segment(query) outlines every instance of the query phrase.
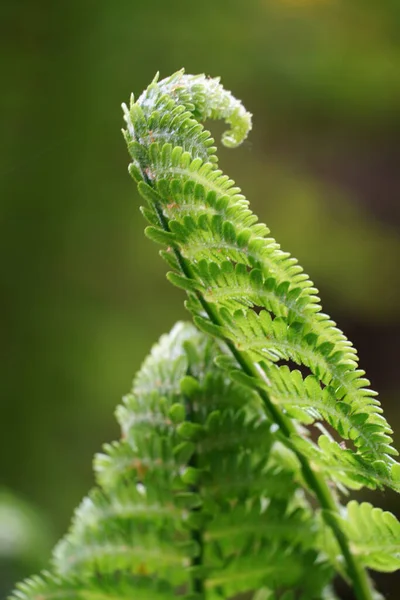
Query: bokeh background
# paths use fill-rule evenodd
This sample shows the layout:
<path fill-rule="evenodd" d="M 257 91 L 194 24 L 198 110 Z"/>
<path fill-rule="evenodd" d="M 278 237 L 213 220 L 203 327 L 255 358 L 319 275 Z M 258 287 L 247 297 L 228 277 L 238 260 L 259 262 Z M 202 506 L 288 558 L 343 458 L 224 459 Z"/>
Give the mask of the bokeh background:
<path fill-rule="evenodd" d="M 397 431 L 396 440 L 400 447 L 399 369 L 400 317 L 400 205 L 399 144 L 400 118 L 400 3 L 396 0 L 210 0 L 200 2 L 119 0 L 2 0 L 0 11 L 1 80 L 0 109 L 0 244 L 1 394 L 0 449 L 0 596 L 7 594 L 14 581 L 45 565 L 52 545 L 66 530 L 73 509 L 94 482 L 90 462 L 103 443 L 119 436 L 112 412 L 153 342 L 178 319 L 186 318 L 182 293 L 165 282 L 165 268 L 153 244 L 145 239 L 137 192 L 127 173 L 128 157 L 121 134 L 121 102 L 144 89 L 159 69 L 163 77 L 184 66 L 188 72 L 218 75 L 254 115 L 254 130 L 248 141 L 236 151 L 220 150 L 221 167 L 243 188 L 253 207 L 285 248 L 297 256 L 320 290 L 326 312 L 331 313 L 359 349 L 362 364 L 381 397 L 387 417 Z M 391 493 L 375 493 L 374 502 L 400 515 L 400 501 Z M 378 579 L 388 598 L 398 599 L 399 579 L 383 576 Z"/>

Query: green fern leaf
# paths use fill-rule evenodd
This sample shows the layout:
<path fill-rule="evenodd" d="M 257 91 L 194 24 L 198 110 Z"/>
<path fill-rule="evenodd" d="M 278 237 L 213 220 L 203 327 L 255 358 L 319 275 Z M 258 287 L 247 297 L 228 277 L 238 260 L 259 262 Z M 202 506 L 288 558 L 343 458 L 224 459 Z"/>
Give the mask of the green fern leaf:
<path fill-rule="evenodd" d="M 171 241 L 168 256 L 175 253 L 175 273 L 169 275 L 170 281 L 189 292 L 188 307 L 194 315 L 196 324 L 205 332 L 228 342 L 240 353 L 256 363 L 263 363 L 264 381 L 270 382 L 269 393 L 273 400 L 293 418 L 307 425 L 323 420 L 354 445 L 354 461 L 364 473 L 364 482 L 371 487 L 386 485 L 399 490 L 399 479 L 393 476 L 396 451 L 391 445 L 391 430 L 381 413 L 380 405 L 362 370 L 358 368 L 356 351 L 334 322 L 322 312 L 316 288 L 294 258 L 284 252 L 249 208 L 247 201 L 233 182 L 218 169 L 213 140 L 199 122 L 209 118 L 223 118 L 232 128 L 222 139 L 230 146 L 238 145 L 246 136 L 251 126 L 251 117 L 236 99 L 220 85 L 219 80 L 187 75 L 181 71 L 168 78 L 153 84 L 125 112 L 127 127 L 125 134 L 136 171 L 141 171 L 140 191 L 160 223 L 152 229 L 152 236 L 161 242 L 164 234 Z M 315 377 L 300 381 L 300 375 L 276 364 L 294 362 L 308 368 Z M 359 474 L 339 476 L 343 484 L 359 483 Z M 382 477 L 382 463 L 386 472 Z"/>
<path fill-rule="evenodd" d="M 18 600 L 113 600 L 117 598 L 121 600 L 171 600 L 177 596 L 166 582 L 153 582 L 144 577 L 136 577 L 122 572 L 111 576 L 96 575 L 84 581 L 65 579 L 45 572 L 40 576 L 35 576 L 19 585 L 13 597 Z"/>
<path fill-rule="evenodd" d="M 391 572 L 400 569 L 400 524 L 393 514 L 379 508 L 373 507 L 370 503 L 364 502 L 360 504 L 355 501 L 350 501 L 346 508 L 346 514 L 341 518 L 341 523 L 350 541 L 353 550 L 366 566 L 376 571 Z"/>

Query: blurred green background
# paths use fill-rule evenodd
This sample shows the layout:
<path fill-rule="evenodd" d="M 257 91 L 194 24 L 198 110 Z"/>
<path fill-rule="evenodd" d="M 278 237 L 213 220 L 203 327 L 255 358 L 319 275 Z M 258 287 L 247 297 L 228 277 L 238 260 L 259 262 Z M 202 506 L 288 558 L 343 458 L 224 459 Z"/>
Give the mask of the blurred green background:
<path fill-rule="evenodd" d="M 374 388 L 379 389 L 388 419 L 397 431 L 395 440 L 400 447 L 400 422 L 398 365 L 400 334 L 400 250 L 399 161 L 400 103 L 400 3 L 396 0 L 211 0 L 185 2 L 118 0 L 3 0 L 0 10 L 1 84 L 0 106 L 1 382 L 1 404 L 0 591 L 2 597 L 17 579 L 46 564 L 50 547 L 68 526 L 72 510 L 93 483 L 91 460 L 103 443 L 119 436 L 112 412 L 153 342 L 179 318 L 186 318 L 182 293 L 168 285 L 155 245 L 145 239 L 137 192 L 127 173 L 128 157 L 120 131 L 123 124 L 120 103 L 146 87 L 158 69 L 163 77 L 184 66 L 188 72 L 218 75 L 254 115 L 254 130 L 248 141 L 236 151 L 220 150 L 221 167 L 236 180 L 283 247 L 297 256 L 320 290 L 324 305 L 354 342 Z M 400 515 L 400 503 L 394 495 L 377 493 L 374 501 Z M 395 577 L 381 577 L 381 589 L 390 594 L 400 583 Z"/>

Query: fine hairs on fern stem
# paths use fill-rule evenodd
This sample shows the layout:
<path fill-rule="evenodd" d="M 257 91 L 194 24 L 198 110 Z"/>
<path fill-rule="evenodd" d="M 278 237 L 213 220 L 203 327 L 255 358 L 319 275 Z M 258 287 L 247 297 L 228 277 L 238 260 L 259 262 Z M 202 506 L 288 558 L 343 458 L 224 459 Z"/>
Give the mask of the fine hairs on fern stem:
<path fill-rule="evenodd" d="M 149 207 L 141 209 L 150 224 L 146 231 L 147 236 L 168 248 L 161 254 L 173 270 L 167 277 L 190 294 L 187 304 L 197 326 L 208 334 L 222 340 L 231 351 L 232 361 L 223 362 L 233 378 L 257 390 L 269 418 L 279 429 L 279 438 L 297 456 L 305 485 L 318 499 L 323 517 L 335 536 L 346 566 L 346 571 L 358 600 L 372 600 L 374 592 L 364 566 L 352 550 L 337 495 L 329 485 L 357 489 L 364 485 L 373 488 L 387 485 L 399 492 L 400 470 L 392 455 L 398 454 L 391 445 L 390 428 L 381 414 L 380 406 L 358 366 L 356 351 L 334 322 L 321 312 L 317 291 L 297 263 L 268 236 L 269 230 L 250 212 L 247 202 L 233 182 L 218 170 L 216 152 L 211 136 L 199 122 L 209 118 L 222 118 L 232 127 L 221 140 L 226 146 L 235 147 L 246 137 L 251 125 L 251 116 L 235 98 L 220 85 L 218 79 L 187 75 L 182 71 L 158 83 L 157 77 L 136 103 L 132 97 L 130 108 L 124 107 L 127 129 L 124 133 L 132 159 L 130 171 Z M 344 438 L 352 440 L 356 450 L 342 448 L 325 431 L 317 445 L 297 426 L 324 420 Z M 274 363 L 284 360 L 308 366 L 314 376 L 303 380 L 299 372 Z"/>

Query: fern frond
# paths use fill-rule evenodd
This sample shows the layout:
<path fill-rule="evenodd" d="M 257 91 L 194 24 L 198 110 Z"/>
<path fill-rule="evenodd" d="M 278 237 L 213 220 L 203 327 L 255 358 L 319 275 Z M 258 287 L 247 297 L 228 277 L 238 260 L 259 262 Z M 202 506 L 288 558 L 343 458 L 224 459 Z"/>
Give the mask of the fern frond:
<path fill-rule="evenodd" d="M 268 543 L 259 545 L 256 552 L 230 557 L 225 566 L 209 577 L 206 582 L 206 590 L 212 590 L 223 589 L 229 598 L 239 593 L 252 590 L 255 581 L 273 589 L 298 589 L 303 598 L 307 599 L 321 597 L 316 595 L 316 589 L 320 595 L 321 591 L 330 578 L 330 573 L 326 566 L 319 564 L 315 553 L 296 553 L 290 548 L 281 545 Z M 313 579 L 306 574 L 313 571 Z"/>
<path fill-rule="evenodd" d="M 116 411 L 124 439 L 105 446 L 94 460 L 98 487 L 91 491 L 75 512 L 70 531 L 54 550 L 52 574 L 25 584 L 24 595 L 16 591 L 12 600 L 35 600 L 52 597 L 106 600 L 108 592 L 114 585 L 114 598 L 130 594 L 133 598 L 167 597 L 178 590 L 189 600 L 227 598 L 234 594 L 254 590 L 266 585 L 273 591 L 289 585 L 307 591 L 309 600 L 318 600 L 332 575 L 332 568 L 320 553 L 318 543 L 321 531 L 299 482 L 297 463 L 288 460 L 284 450 L 280 447 L 262 410 L 256 393 L 231 380 L 215 361 L 225 350 L 191 325 L 177 324 L 169 336 L 163 336 L 143 365 L 135 379 L 131 390 Z M 314 585 L 306 584 L 305 569 L 312 564 L 315 572 Z"/>
<path fill-rule="evenodd" d="M 373 506 L 366 502 L 359 504 L 355 501 L 351 501 L 346 508 L 347 513 L 344 522 L 345 530 L 357 555 L 362 557 L 363 562 L 368 567 L 380 571 L 394 571 L 400 568 L 400 524 L 393 514 Z"/>
<path fill-rule="evenodd" d="M 394 516 L 363 502 L 340 506 L 338 493 L 351 488 L 388 486 L 400 492 L 400 464 L 395 462 L 390 429 L 349 340 L 322 311 L 316 288 L 294 259 L 280 247 L 250 209 L 238 187 L 218 169 L 215 142 L 200 122 L 208 118 L 223 118 L 230 127 L 223 137 L 225 145 L 235 147 L 245 138 L 251 126 L 251 115 L 216 79 L 187 75 L 181 71 L 160 82 L 157 76 L 147 90 L 125 110 L 127 129 L 124 133 L 132 159 L 130 171 L 148 205 L 141 210 L 149 224 L 147 236 L 166 247 L 161 253 L 171 269 L 168 278 L 188 293 L 187 305 L 198 328 L 180 323 L 153 348 L 115 414 L 121 428 L 121 440 L 105 445 L 94 464 L 97 485 L 77 508 L 69 531 L 53 552 L 52 570 L 21 584 L 9 600 L 69 600 L 166 599 L 179 596 L 187 600 L 218 600 L 256 591 L 255 600 L 337 600 L 331 586 L 334 570 L 352 583 L 358 600 L 377 600 L 365 567 L 388 572 L 400 567 L 400 525 Z M 302 365 L 312 373 L 304 377 L 291 363 Z M 321 433 L 315 442 L 312 427 Z"/>
<path fill-rule="evenodd" d="M 179 73 L 170 78 L 153 84 L 125 112 L 127 127 L 125 135 L 133 161 L 131 171 L 138 184 L 139 191 L 148 203 L 147 214 L 151 224 L 146 233 L 168 248 L 163 254 L 175 271 L 168 276 L 172 282 L 186 289 L 190 297 L 188 305 L 195 317 L 196 324 L 208 333 L 230 342 L 241 353 L 256 362 L 262 362 L 270 395 L 294 417 L 306 422 L 325 421 L 342 437 L 354 443 L 356 460 L 363 464 L 384 464 L 385 476 L 371 468 L 367 479 L 371 488 L 385 484 L 398 490 L 400 483 L 392 456 L 398 453 L 391 445 L 391 430 L 383 416 L 376 394 L 370 388 L 364 372 L 357 365 L 357 353 L 349 341 L 330 318 L 322 312 L 316 288 L 294 258 L 284 252 L 248 207 L 248 202 L 233 182 L 218 169 L 213 140 L 200 122 L 210 117 L 225 119 L 235 129 L 234 142 L 228 135 L 228 145 L 235 145 L 245 138 L 251 124 L 251 116 L 216 80 Z M 297 374 L 274 366 L 278 362 L 294 362 L 309 368 L 314 377 L 300 384 Z M 299 412 L 291 408 L 289 394 L 298 384 L 304 394 Z M 204 312 L 204 301 L 210 310 Z M 289 388 L 283 392 L 282 383 Z"/>
<path fill-rule="evenodd" d="M 251 123 L 251 115 L 215 80 L 200 76 L 185 75 L 181 70 L 170 78 L 152 83 L 137 101 L 124 108 L 127 129 L 124 133 L 132 159 L 129 170 L 148 206 L 142 210 L 150 224 L 145 233 L 166 248 L 160 253 L 173 270 L 167 277 L 188 293 L 187 307 L 193 315 L 195 324 L 208 335 L 222 341 L 228 348 L 236 365 L 227 369 L 232 379 L 257 392 L 281 442 L 294 452 L 299 464 L 296 476 L 318 499 L 326 514 L 338 511 L 337 503 L 326 483 L 323 473 L 342 490 L 344 486 L 356 488 L 366 485 L 372 488 L 386 486 L 400 490 L 400 467 L 393 457 L 399 453 L 392 447 L 391 429 L 382 414 L 380 404 L 358 364 L 357 353 L 350 342 L 331 319 L 322 312 L 317 289 L 293 257 L 284 252 L 249 208 L 247 201 L 233 181 L 218 169 L 214 141 L 201 124 L 207 117 L 225 119 L 231 126 L 231 132 L 222 139 L 229 146 L 237 145 L 247 136 Z M 373 594 L 368 578 L 349 547 L 347 537 L 336 520 L 329 521 L 341 549 L 359 599 L 372 598 Z M 341 447 L 324 428 L 324 422 L 352 447 Z M 304 378 L 290 367 L 293 362 L 308 368 L 312 375 Z M 307 428 L 316 425 L 323 433 L 315 445 Z"/>
<path fill-rule="evenodd" d="M 33 577 L 18 585 L 13 597 L 17 600 L 146 600 L 158 599 L 163 600 L 171 600 L 176 597 L 174 591 L 166 582 L 152 581 L 147 578 L 139 576 L 135 577 L 128 573 L 120 572 L 110 576 L 105 576 L 98 574 L 83 581 L 71 579 L 65 579 L 45 572 L 41 575 Z"/>
<path fill-rule="evenodd" d="M 271 398 L 292 417 L 302 423 L 309 425 L 323 420 L 339 433 L 340 437 L 353 443 L 357 451 L 341 446 L 325 435 L 320 437 L 318 448 L 313 455 L 321 465 L 325 461 L 325 465 L 332 475 L 339 478 L 344 485 L 351 487 L 363 485 L 373 488 L 388 486 L 400 492 L 399 464 L 383 461 L 378 450 L 382 438 L 380 429 L 376 430 L 372 424 L 365 426 L 369 416 L 365 413 L 355 413 L 349 403 L 337 400 L 334 389 L 330 386 L 322 387 L 317 377 L 309 376 L 304 379 L 298 370 L 290 371 L 287 366 L 278 367 L 272 364 L 268 371 Z M 376 450 L 371 455 L 371 447 Z"/>
<path fill-rule="evenodd" d="M 365 566 L 376 571 L 387 572 L 392 572 L 400 569 L 400 524 L 393 514 L 373 506 L 367 502 L 359 503 L 353 500 L 349 502 L 341 517 L 334 517 L 340 519 L 340 523 L 349 538 L 353 552 L 357 555 Z M 338 547 L 327 531 L 325 541 L 329 546 L 328 552 L 338 553 Z"/>

